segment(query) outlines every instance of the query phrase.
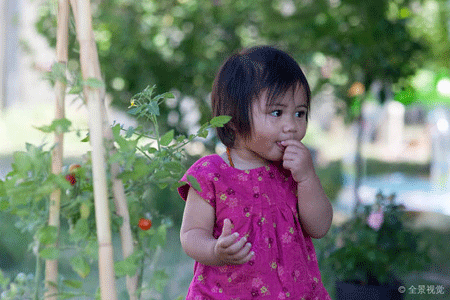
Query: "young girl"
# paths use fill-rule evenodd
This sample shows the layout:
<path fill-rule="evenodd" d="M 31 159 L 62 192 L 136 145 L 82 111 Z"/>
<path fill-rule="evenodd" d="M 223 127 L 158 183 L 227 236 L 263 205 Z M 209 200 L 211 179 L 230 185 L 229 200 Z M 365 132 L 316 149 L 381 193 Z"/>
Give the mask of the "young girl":
<path fill-rule="evenodd" d="M 189 169 L 181 180 L 185 185 L 179 188 L 179 194 L 186 202 L 180 235 L 182 246 L 186 253 L 195 260 L 194 276 L 187 295 L 187 299 L 292 299 L 331 299 L 322 284 L 314 247 L 311 238 L 321 238 L 328 232 L 332 218 L 332 208 L 316 175 L 310 153 L 301 141 L 305 135 L 310 104 L 310 89 L 304 74 L 294 59 L 284 52 L 267 45 L 244 50 L 232 56 L 224 63 L 216 76 L 211 97 L 214 116 L 227 115 L 232 116 L 231 121 L 217 131 L 219 138 L 227 148 L 227 153 L 220 156 L 215 154 L 201 158 Z M 187 179 L 188 174 L 195 177 L 201 189 L 196 190 Z"/>

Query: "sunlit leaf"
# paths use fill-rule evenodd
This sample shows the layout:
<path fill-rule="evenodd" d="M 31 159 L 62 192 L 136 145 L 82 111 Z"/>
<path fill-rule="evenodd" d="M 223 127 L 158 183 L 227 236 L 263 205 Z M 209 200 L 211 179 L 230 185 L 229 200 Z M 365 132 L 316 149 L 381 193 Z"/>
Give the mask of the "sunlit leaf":
<path fill-rule="evenodd" d="M 190 184 L 191 184 L 194 189 L 200 192 L 202 191 L 202 190 L 199 183 L 198 182 L 196 178 L 191 175 L 187 175 L 187 179 Z"/>
<path fill-rule="evenodd" d="M 223 115 L 221 116 L 217 116 L 213 118 L 210 120 L 210 124 L 214 127 L 222 127 L 231 120 L 231 116 L 227 116 Z"/>
<path fill-rule="evenodd" d="M 48 225 L 41 228 L 37 231 L 36 236 L 40 243 L 44 245 L 52 244 L 56 242 L 58 237 L 58 228 L 55 226 L 53 226 Z"/>
<path fill-rule="evenodd" d="M 83 283 L 81 281 L 77 280 L 63 280 L 63 283 L 65 286 L 77 289 L 81 288 L 83 285 Z"/>
<path fill-rule="evenodd" d="M 90 267 L 89 265 L 84 258 L 80 255 L 75 255 L 77 256 L 72 257 L 70 261 L 70 264 L 72 268 L 80 277 L 85 278 L 89 275 L 90 271 Z"/>
<path fill-rule="evenodd" d="M 72 241 L 79 241 L 86 238 L 89 234 L 89 227 L 86 219 L 84 219 L 80 218 L 75 225 L 74 230 L 70 237 Z"/>
<path fill-rule="evenodd" d="M 169 277 L 164 270 L 159 270 L 154 272 L 153 277 L 151 281 L 151 286 L 153 286 L 157 292 L 158 292 L 162 293 L 169 279 Z"/>
<path fill-rule="evenodd" d="M 103 82 L 100 80 L 96 78 L 89 78 L 84 81 L 84 85 L 88 86 L 92 88 L 100 88 L 104 86 Z"/>
<path fill-rule="evenodd" d="M 58 248 L 54 247 L 48 247 L 46 248 L 45 248 L 40 251 L 39 250 L 39 255 L 43 258 L 47 260 L 55 260 L 59 258 L 59 256 L 60 252 Z"/>
<path fill-rule="evenodd" d="M 173 140 L 174 136 L 174 131 L 173 129 L 167 132 L 162 136 L 160 140 L 160 144 L 163 146 L 168 146 L 171 141 Z"/>

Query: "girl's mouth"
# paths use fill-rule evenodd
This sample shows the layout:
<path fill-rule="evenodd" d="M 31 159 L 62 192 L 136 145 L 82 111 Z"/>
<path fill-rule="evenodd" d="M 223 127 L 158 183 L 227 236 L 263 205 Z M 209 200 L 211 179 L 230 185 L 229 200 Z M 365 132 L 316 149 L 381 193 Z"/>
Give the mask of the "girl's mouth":
<path fill-rule="evenodd" d="M 276 143 L 281 150 L 281 151 L 285 152 L 284 151 L 286 147 L 281 144 L 282 143 L 278 141 L 277 143 L 276 141 Z"/>

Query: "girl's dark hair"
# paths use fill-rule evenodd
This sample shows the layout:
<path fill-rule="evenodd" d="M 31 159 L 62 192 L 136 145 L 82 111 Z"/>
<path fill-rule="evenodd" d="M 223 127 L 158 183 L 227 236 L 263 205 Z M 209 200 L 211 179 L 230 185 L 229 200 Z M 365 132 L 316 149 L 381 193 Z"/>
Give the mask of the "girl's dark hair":
<path fill-rule="evenodd" d="M 220 139 L 225 146 L 230 148 L 234 146 L 237 131 L 243 137 L 251 137 L 252 119 L 252 102 L 259 97 L 260 93 L 267 89 L 268 94 L 267 105 L 273 104 L 278 97 L 283 96 L 291 88 L 296 88 L 297 84 L 306 91 L 308 113 L 310 106 L 310 89 L 306 78 L 298 64 L 289 54 L 270 46 L 257 46 L 249 49 L 245 49 L 233 55 L 226 60 L 219 70 L 214 80 L 211 97 L 213 117 L 221 115 L 227 115 L 232 117 L 231 121 L 227 123 L 224 127 L 217 127 L 217 133 Z"/>

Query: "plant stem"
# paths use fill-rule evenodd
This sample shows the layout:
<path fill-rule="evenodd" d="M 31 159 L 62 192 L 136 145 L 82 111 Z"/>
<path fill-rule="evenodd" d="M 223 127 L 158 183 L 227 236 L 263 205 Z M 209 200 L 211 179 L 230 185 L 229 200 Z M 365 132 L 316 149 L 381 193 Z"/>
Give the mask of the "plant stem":
<path fill-rule="evenodd" d="M 150 160 L 152 160 L 152 159 L 149 155 L 145 153 L 146 152 L 139 147 L 137 145 L 136 148 L 138 150 L 145 156 Z"/>
<path fill-rule="evenodd" d="M 143 278 L 144 272 L 145 270 L 144 265 L 145 267 L 144 261 L 145 263 L 145 256 L 143 256 L 141 260 L 141 269 L 138 276 L 138 285 L 137 283 L 138 291 L 137 298 L 140 299 L 142 290 Z"/>
<path fill-rule="evenodd" d="M 152 115 L 150 116 L 153 123 L 155 127 L 156 138 L 158 150 L 158 151 L 162 150 L 160 148 L 160 139 L 159 128 L 157 119 L 155 115 Z"/>
<path fill-rule="evenodd" d="M 36 256 L 35 278 L 35 287 L 34 300 L 39 300 L 39 289 L 40 281 L 41 267 L 41 263 L 39 253 L 40 247 L 40 243 L 41 242 L 37 241 L 37 250 L 35 254 Z"/>

